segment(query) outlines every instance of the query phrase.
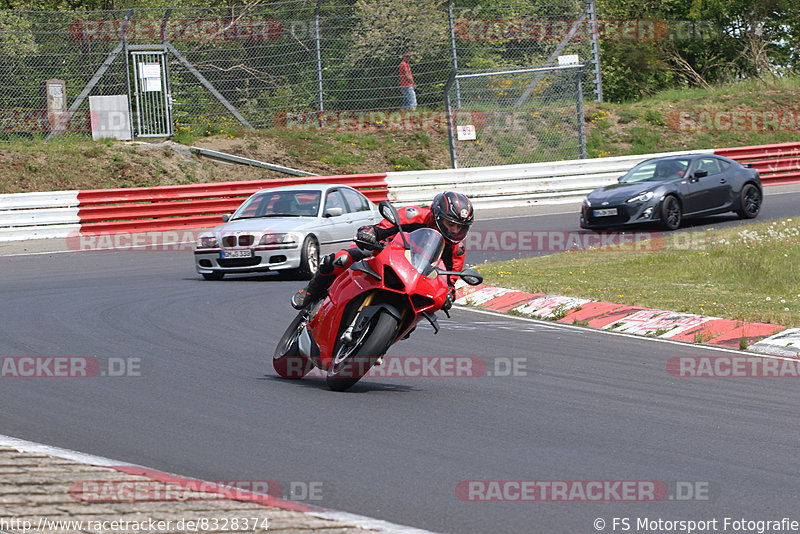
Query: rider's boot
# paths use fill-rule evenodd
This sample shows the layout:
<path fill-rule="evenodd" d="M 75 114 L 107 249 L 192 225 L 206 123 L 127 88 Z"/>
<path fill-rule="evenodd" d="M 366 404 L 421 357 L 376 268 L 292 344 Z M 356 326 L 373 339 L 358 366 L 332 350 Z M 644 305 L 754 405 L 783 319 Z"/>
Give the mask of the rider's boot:
<path fill-rule="evenodd" d="M 324 296 L 336 277 L 335 274 L 324 275 L 317 272 L 309 282 L 307 286 L 293 295 L 291 303 L 294 308 L 299 310 L 303 309 Z"/>

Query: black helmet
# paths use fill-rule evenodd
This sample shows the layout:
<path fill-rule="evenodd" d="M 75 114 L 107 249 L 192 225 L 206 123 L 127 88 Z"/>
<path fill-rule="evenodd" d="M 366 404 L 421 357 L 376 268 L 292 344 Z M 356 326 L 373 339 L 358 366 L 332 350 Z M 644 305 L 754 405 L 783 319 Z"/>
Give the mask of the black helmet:
<path fill-rule="evenodd" d="M 431 207 L 432 212 L 437 228 L 448 241 L 452 243 L 457 243 L 461 241 L 465 238 L 474 219 L 473 208 L 469 199 L 465 195 L 455 192 L 450 191 L 438 194 L 433 200 Z M 461 226 L 456 230 L 451 231 L 443 223 L 443 219 Z"/>

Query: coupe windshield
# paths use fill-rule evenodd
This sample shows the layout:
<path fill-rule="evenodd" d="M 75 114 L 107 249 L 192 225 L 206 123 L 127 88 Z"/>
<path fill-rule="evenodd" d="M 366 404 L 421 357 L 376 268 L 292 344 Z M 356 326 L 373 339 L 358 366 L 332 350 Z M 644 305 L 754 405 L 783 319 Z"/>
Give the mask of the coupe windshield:
<path fill-rule="evenodd" d="M 408 236 L 411 247 L 410 254 L 410 261 L 413 267 L 423 275 L 426 276 L 433 272 L 435 267 L 438 263 L 445 246 L 442 235 L 438 232 L 430 228 L 423 228 L 412 231 Z M 397 239 L 402 239 L 399 235 Z"/>
<path fill-rule="evenodd" d="M 688 159 L 668 159 L 641 163 L 632 169 L 620 179 L 620 183 L 634 183 L 648 181 L 664 181 L 683 177 L 690 163 Z"/>
<path fill-rule="evenodd" d="M 321 191 L 289 191 L 276 191 L 257 194 L 251 197 L 241 206 L 236 211 L 230 219 L 237 219 L 267 217 L 317 217 L 321 196 Z"/>

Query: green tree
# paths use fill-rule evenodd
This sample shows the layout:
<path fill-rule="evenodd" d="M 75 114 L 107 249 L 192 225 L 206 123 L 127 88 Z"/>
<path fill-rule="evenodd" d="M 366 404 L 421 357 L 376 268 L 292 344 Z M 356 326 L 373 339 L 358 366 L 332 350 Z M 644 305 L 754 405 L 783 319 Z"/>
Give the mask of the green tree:
<path fill-rule="evenodd" d="M 601 51 L 604 92 L 608 100 L 617 101 L 632 99 L 670 87 L 686 85 L 706 85 L 768 74 L 785 74 L 795 69 L 798 62 L 800 29 L 800 0 L 698 0 L 688 3 L 675 0 L 630 2 L 626 0 L 598 0 L 599 19 L 651 19 L 665 22 L 670 31 L 659 40 L 631 42 L 603 41 Z"/>

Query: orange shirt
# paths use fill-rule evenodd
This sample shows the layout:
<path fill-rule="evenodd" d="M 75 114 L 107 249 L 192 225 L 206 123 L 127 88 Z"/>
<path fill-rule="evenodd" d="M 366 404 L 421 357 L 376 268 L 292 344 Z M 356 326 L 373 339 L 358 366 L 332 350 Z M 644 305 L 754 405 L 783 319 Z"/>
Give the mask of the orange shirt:
<path fill-rule="evenodd" d="M 400 86 L 414 86 L 414 82 L 412 73 L 408 62 L 404 58 L 400 64 L 399 70 L 400 80 Z"/>

